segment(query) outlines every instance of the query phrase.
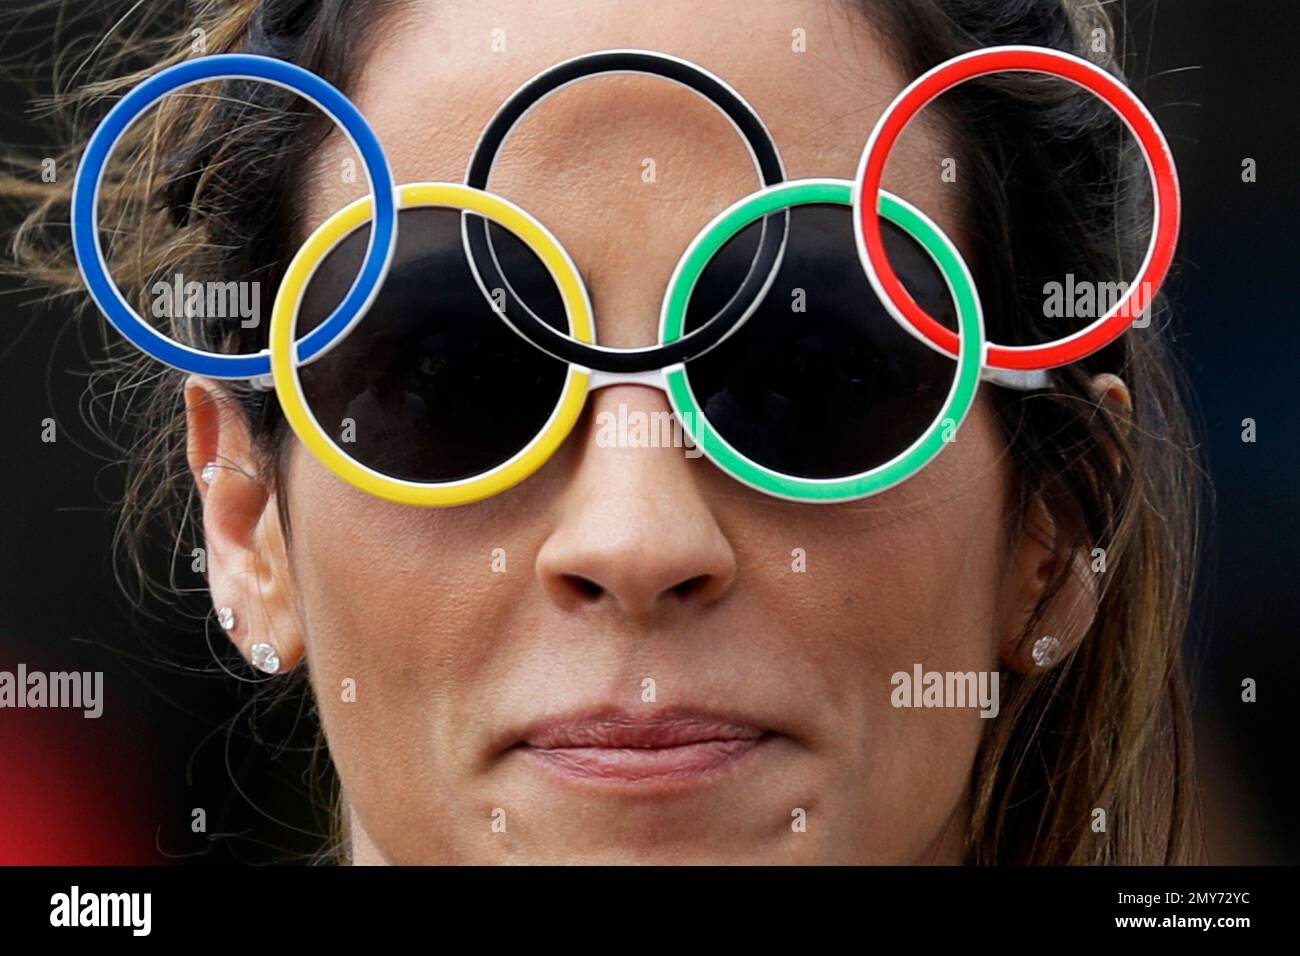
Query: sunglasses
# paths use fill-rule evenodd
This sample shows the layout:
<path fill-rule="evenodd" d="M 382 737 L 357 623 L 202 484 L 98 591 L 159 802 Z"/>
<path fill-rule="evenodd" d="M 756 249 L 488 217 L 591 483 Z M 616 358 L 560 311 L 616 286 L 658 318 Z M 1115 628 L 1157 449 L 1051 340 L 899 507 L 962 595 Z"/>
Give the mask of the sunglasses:
<path fill-rule="evenodd" d="M 464 183 L 395 184 L 384 149 L 354 103 L 322 78 L 283 60 L 227 53 L 177 63 L 144 81 L 111 109 L 88 142 L 73 187 L 72 244 L 89 293 L 108 320 L 139 348 L 174 368 L 218 379 L 242 379 L 274 390 L 295 434 L 335 474 L 369 493 L 404 504 L 447 507 L 481 500 L 522 482 L 555 454 L 578 423 L 591 391 L 631 382 L 663 390 L 681 437 L 734 479 L 774 497 L 813 503 L 845 502 L 881 492 L 913 476 L 954 440 L 982 381 L 1024 390 L 1051 386 L 1050 369 L 1081 359 L 1119 338 L 1151 301 L 1167 275 L 1177 242 L 1182 202 L 1172 154 L 1158 125 L 1138 99 L 1108 72 L 1072 54 L 1040 47 L 1008 46 L 972 51 L 939 64 L 913 81 L 887 106 L 868 138 L 855 180 L 787 180 L 777 147 L 758 115 L 736 90 L 699 65 L 658 52 L 616 49 L 578 56 L 537 74 L 505 102 L 479 137 Z M 153 102 L 199 82 L 233 78 L 272 83 L 305 97 L 331 118 L 361 157 L 371 194 L 330 216 L 297 251 L 276 294 L 268 349 L 245 356 L 202 350 L 171 338 L 149 325 L 111 279 L 99 235 L 98 198 L 113 145 Z M 1008 346 L 986 341 L 980 301 L 969 271 L 952 242 L 923 213 L 881 188 L 885 165 L 898 136 L 916 114 L 943 92 L 971 79 L 1012 69 L 1063 78 L 1096 95 L 1122 119 L 1141 147 L 1152 183 L 1154 223 L 1146 257 L 1121 301 L 1092 323 L 1051 342 Z M 650 74 L 686 87 L 719 110 L 746 144 L 762 188 L 715 217 L 684 252 L 663 296 L 656 346 L 618 350 L 598 344 L 590 296 L 573 261 L 540 221 L 487 189 L 496 157 L 517 123 L 545 99 L 577 81 L 615 73 Z M 615 443 L 644 440 L 615 430 Z"/>
<path fill-rule="evenodd" d="M 950 240 L 924 214 L 886 192 L 879 207 L 890 260 L 917 304 L 960 337 L 957 361 L 906 333 L 875 296 L 853 247 L 852 182 L 804 179 L 763 189 L 723 212 L 688 246 L 664 294 L 658 345 L 669 345 L 705 325 L 731 302 L 750 276 L 770 216 L 785 218 L 785 244 L 760 296 L 725 337 L 701 355 L 647 372 L 594 371 L 539 350 L 510 323 L 510 301 L 579 343 L 595 343 L 595 324 L 587 290 L 568 255 L 538 221 L 502 198 L 454 183 L 409 184 L 398 189 L 399 238 L 388 277 L 366 315 L 339 344 L 306 366 L 292 361 L 292 342 L 332 314 L 351 286 L 368 245 L 370 200 L 359 200 L 320 225 L 290 265 L 271 314 L 271 363 L 275 389 L 294 433 L 336 474 L 369 493 L 405 504 L 444 506 L 477 501 L 510 488 L 540 468 L 570 435 L 592 390 L 630 382 L 664 390 L 681 435 L 733 478 L 770 495 L 809 503 L 846 501 L 883 491 L 924 467 L 955 436 L 977 393 L 984 345 L 983 322 L 970 273 Z M 495 271 L 510 282 L 511 294 L 480 287 L 464 237 L 488 225 Z"/>

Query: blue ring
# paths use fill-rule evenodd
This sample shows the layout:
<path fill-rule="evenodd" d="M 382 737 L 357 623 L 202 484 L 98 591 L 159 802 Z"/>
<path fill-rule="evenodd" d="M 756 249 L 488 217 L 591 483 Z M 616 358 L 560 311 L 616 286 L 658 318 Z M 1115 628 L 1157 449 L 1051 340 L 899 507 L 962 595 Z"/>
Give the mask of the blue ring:
<path fill-rule="evenodd" d="M 327 319 L 298 342 L 297 362 L 304 365 L 332 348 L 366 312 L 387 275 L 396 244 L 397 226 L 394 183 L 388 160 L 375 134 L 361 113 L 341 91 L 312 72 L 282 60 L 250 54 L 217 54 L 173 65 L 138 85 L 112 108 L 90 138 L 74 181 L 72 226 L 73 250 L 89 293 L 109 321 L 134 345 L 166 364 L 181 370 L 221 379 L 253 379 L 271 375 L 269 352 L 236 356 L 186 347 L 158 331 L 134 311 L 108 273 L 99 236 L 97 214 L 99 191 L 107 161 L 118 139 L 147 108 L 166 95 L 203 80 L 236 78 L 266 81 L 298 93 L 326 113 L 346 134 L 363 159 L 373 196 L 375 213 L 365 262 L 345 299 Z"/>

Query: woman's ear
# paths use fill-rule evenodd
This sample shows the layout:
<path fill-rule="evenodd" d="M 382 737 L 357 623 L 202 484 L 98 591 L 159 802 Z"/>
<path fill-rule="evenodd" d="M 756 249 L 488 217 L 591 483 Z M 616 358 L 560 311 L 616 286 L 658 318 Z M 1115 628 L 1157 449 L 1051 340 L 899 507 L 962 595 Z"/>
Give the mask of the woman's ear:
<path fill-rule="evenodd" d="M 242 410 L 214 381 L 192 375 L 183 386 L 188 428 L 187 453 L 189 467 L 201 496 L 209 586 L 218 620 L 247 661 L 267 673 L 283 672 L 295 666 L 304 653 L 303 633 L 292 596 L 286 544 L 275 498 L 265 477 L 260 475 L 255 445 Z"/>
<path fill-rule="evenodd" d="M 1005 665 L 1021 674 L 1048 670 L 1076 649 L 1090 629 L 1097 614 L 1099 598 L 1097 576 L 1091 571 L 1092 559 L 1075 535 L 1068 534 L 1040 494 L 1032 498 L 1013 549 L 1002 597 L 1000 657 Z"/>
<path fill-rule="evenodd" d="M 1126 439 L 1131 428 L 1133 407 L 1131 393 L 1125 381 L 1117 375 L 1110 373 L 1103 373 L 1092 377 L 1089 382 L 1089 389 L 1097 406 L 1099 413 L 1110 417 L 1120 438 Z M 1123 466 L 1119 449 L 1111 449 L 1111 463 L 1117 470 Z"/>
<path fill-rule="evenodd" d="M 1042 492 L 1032 498 L 1012 548 L 1009 572 L 1005 578 L 1000 625 L 1002 662 L 1021 674 L 1049 669 L 1072 652 L 1086 636 L 1097 616 L 1100 598 L 1099 576 L 1094 570 L 1094 556 L 1077 520 L 1067 527 L 1061 516 L 1052 509 Z M 1114 417 L 1120 435 L 1126 432 L 1131 421 L 1132 398 L 1124 379 L 1109 373 L 1091 378 L 1088 388 L 1100 413 Z M 1123 468 L 1118 449 L 1110 449 L 1112 464 L 1117 470 Z"/>

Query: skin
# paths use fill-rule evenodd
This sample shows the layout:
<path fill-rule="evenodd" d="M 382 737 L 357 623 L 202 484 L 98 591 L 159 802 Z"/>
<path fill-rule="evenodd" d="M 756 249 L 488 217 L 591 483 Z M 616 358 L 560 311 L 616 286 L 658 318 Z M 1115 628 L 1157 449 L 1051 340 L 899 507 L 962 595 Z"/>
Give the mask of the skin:
<path fill-rule="evenodd" d="M 668 411 L 663 394 L 637 385 L 598 390 L 573 435 L 541 472 L 507 493 L 468 508 L 418 509 L 382 502 L 339 481 L 293 439 L 278 492 L 258 476 L 246 425 L 212 383 L 195 377 L 187 384 L 191 466 L 229 464 L 202 490 L 214 604 L 236 607 L 240 620 L 231 637 L 246 655 L 257 640 L 275 643 L 285 667 L 308 666 L 349 808 L 354 859 L 362 863 L 953 863 L 961 861 L 973 764 L 985 725 L 975 709 L 895 709 L 890 702 L 893 672 L 1031 669 L 1020 629 L 1055 567 L 1078 557 L 1056 552 L 1051 514 L 1031 508 L 1030 534 L 1009 535 L 1006 451 L 985 397 L 938 460 L 909 482 L 865 502 L 824 508 L 781 502 L 752 491 L 679 449 L 598 447 L 594 417 L 601 411 Z M 399 182 L 461 179 L 478 132 L 506 95 L 539 70 L 580 52 L 624 46 L 663 50 L 702 64 L 738 87 L 771 126 L 792 177 L 852 177 L 868 129 L 906 78 L 858 14 L 818 0 L 660 1 L 651 17 L 643 4 L 572 0 L 555 7 L 502 0 L 439 0 L 389 22 L 351 93 L 384 142 Z M 604 78 L 564 92 L 527 119 L 506 147 L 491 186 L 547 223 L 587 275 L 603 343 L 625 346 L 653 341 L 661 295 L 680 251 L 715 213 L 757 187 L 737 134 L 709 107 L 669 84 L 648 78 Z M 508 746 L 530 720 L 601 706 L 642 713 L 684 706 L 741 715 L 777 734 L 756 754 L 706 781 L 684 786 L 610 786 L 553 779 Z M 942 182 L 943 131 L 917 124 L 898 145 L 885 185 L 922 207 L 961 245 L 959 190 Z M 336 137 L 318 155 L 301 196 L 308 229 L 365 189 L 338 174 L 350 149 Z M 1069 612 L 1054 625 L 1067 646 L 1083 634 L 1093 609 L 1082 585 L 1064 593 Z M 1114 402 L 1128 401 L 1122 381 L 1097 383 Z M 807 30 L 807 54 L 790 51 L 793 29 Z M 276 495 L 286 497 L 291 534 L 279 525 Z M 505 28 L 506 53 L 491 53 L 494 28 Z M 643 159 L 655 158 L 657 182 L 642 181 Z M 794 548 L 807 552 L 807 572 L 792 572 Z M 506 554 L 507 572 L 493 573 L 494 548 Z M 644 679 L 654 679 L 655 701 L 643 701 Z M 342 700 L 346 680 L 355 681 L 355 701 Z"/>

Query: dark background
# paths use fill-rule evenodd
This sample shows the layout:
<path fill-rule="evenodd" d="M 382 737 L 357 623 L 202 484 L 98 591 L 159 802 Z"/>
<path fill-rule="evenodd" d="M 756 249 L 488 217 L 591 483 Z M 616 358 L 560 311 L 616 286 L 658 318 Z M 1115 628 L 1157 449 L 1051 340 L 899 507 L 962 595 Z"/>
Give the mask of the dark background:
<path fill-rule="evenodd" d="M 248 687 L 222 672 L 202 640 L 203 594 L 177 607 L 134 609 L 114 580 L 111 544 L 122 471 L 84 418 L 86 375 L 102 349 L 100 332 L 59 312 L 32 307 L 33 294 L 0 277 L 0 503 L 0 669 L 104 670 L 105 715 L 96 722 L 67 711 L 0 711 L 0 863 L 260 862 L 309 859 L 323 825 L 302 795 L 311 790 L 311 723 L 291 700 L 276 707 L 256 703 Z M 1194 386 L 1199 431 L 1216 498 L 1189 646 L 1196 692 L 1198 754 L 1212 863 L 1300 863 L 1300 830 L 1295 825 L 1296 719 L 1286 700 L 1297 689 L 1300 532 L 1293 389 L 1300 366 L 1295 296 L 1300 218 L 1295 68 L 1300 6 L 1286 0 L 1128 2 L 1127 73 L 1168 134 L 1179 164 L 1187 209 L 1174 292 L 1178 344 Z M 5 152 L 48 144 L 57 130 L 26 110 L 33 83 L 49 83 L 49 12 L 15 18 L 34 5 L 5 0 L 0 6 L 0 142 Z M 58 422 L 58 442 L 41 442 L 41 421 L 51 416 Z M 1241 703 L 1241 680 L 1257 680 L 1259 703 Z M 207 834 L 190 832 L 194 807 L 207 813 Z M 1258 182 L 1242 183 L 1242 160 L 1257 160 Z M 1257 443 L 1240 441 L 1245 417 L 1257 421 Z M 177 564 L 183 586 L 202 587 L 184 561 Z M 225 661 L 224 639 L 209 622 L 208 639 Z M 13 225 L 10 211 L 0 211 L 0 232 Z"/>

